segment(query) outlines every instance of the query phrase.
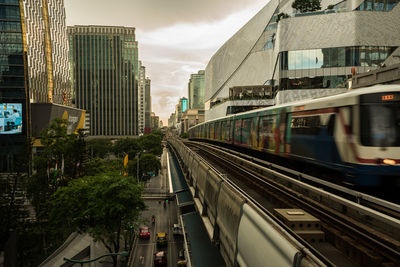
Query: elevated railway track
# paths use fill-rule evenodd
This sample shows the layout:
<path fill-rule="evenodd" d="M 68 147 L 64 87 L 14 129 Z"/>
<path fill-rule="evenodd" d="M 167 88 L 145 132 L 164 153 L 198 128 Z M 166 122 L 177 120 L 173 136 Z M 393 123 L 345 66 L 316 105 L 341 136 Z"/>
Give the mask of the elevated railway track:
<path fill-rule="evenodd" d="M 400 209 L 399 205 L 331 184 L 313 177 L 309 176 L 266 162 L 226 149 L 222 149 L 212 145 L 196 142 L 185 142 L 185 145 L 204 159 L 226 176 L 226 179 L 236 184 L 247 194 L 271 213 L 277 215 L 277 209 L 283 209 L 294 208 L 302 210 L 312 215 L 320 220 L 324 234 L 324 242 L 318 242 L 315 237 L 313 247 L 335 264 L 339 265 L 343 263 L 325 248 L 327 243 L 348 257 L 351 265 L 370 266 L 400 266 Z M 306 180 L 311 181 L 313 185 L 307 184 Z M 295 174 L 290 178 L 289 173 Z M 326 188 L 331 188 L 329 193 Z"/>

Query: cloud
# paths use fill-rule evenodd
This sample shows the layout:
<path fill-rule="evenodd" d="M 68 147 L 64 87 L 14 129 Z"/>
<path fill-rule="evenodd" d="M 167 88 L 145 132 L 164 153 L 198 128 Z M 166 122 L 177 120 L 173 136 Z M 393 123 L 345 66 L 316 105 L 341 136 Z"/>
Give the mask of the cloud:
<path fill-rule="evenodd" d="M 195 0 L 96 0 L 65 0 L 67 16 L 67 25 L 89 24 L 96 25 L 121 25 L 137 27 L 146 30 L 153 30 L 159 28 L 168 27 L 181 22 L 192 23 L 197 23 L 203 21 L 217 21 L 223 19 L 228 14 L 247 8 L 255 3 L 266 2 L 261 0 L 203 0 L 201 1 Z"/>
<path fill-rule="evenodd" d="M 139 58 L 146 67 L 146 75 L 151 81 L 152 110 L 163 120 L 165 126 L 169 115 L 175 111 L 175 106 L 180 98 L 187 95 L 187 86 L 190 78 L 190 74 L 195 73 L 205 68 L 210 58 L 222 45 L 263 7 L 268 3 L 262 0 L 206 0 L 200 1 L 194 0 L 65 0 L 67 19 L 67 25 L 95 25 L 132 26 L 136 28 L 136 39 L 139 43 Z"/>

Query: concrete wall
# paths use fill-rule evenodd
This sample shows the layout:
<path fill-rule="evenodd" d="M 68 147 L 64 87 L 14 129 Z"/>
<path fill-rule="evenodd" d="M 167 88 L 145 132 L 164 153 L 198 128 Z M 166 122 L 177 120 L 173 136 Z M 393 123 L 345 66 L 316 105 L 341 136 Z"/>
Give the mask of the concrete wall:
<path fill-rule="evenodd" d="M 210 238 L 214 243 L 219 245 L 219 249 L 227 267 L 235 266 L 239 263 L 242 267 L 249 266 L 317 266 L 316 257 L 310 253 L 303 255 L 299 261 L 295 261 L 295 255 L 299 253 L 302 248 L 292 237 L 269 216 L 256 207 L 252 202 L 240 193 L 218 173 L 214 170 L 204 161 L 184 145 L 181 141 L 174 139 L 168 141 L 180 162 L 194 198 L 196 209 L 201 216 Z"/>

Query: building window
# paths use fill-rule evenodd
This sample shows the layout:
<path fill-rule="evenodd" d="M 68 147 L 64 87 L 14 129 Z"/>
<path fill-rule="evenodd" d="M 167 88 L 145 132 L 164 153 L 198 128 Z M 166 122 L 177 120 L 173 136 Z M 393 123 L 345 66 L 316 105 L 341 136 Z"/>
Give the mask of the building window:
<path fill-rule="evenodd" d="M 362 2 L 355 10 L 362 11 L 391 11 L 396 5 L 399 1 L 400 0 L 366 0 Z"/>
<path fill-rule="evenodd" d="M 281 90 L 305 89 L 337 88 L 345 88 L 347 77 L 344 75 L 339 75 L 337 76 L 320 76 L 314 77 L 292 78 L 284 78 L 280 79 L 280 86 Z"/>
<path fill-rule="evenodd" d="M 362 47 L 349 47 L 327 48 L 308 50 L 289 51 L 281 52 L 281 58 L 280 66 L 281 70 L 299 70 L 321 68 L 343 67 L 362 66 L 377 66 L 381 63 L 384 62 L 397 47 L 360 46 Z"/>

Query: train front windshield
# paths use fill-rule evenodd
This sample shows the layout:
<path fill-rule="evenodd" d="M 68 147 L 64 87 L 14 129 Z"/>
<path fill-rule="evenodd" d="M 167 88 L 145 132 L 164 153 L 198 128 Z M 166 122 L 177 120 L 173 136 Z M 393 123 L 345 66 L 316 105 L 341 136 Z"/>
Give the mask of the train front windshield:
<path fill-rule="evenodd" d="M 394 101 L 395 102 L 376 104 L 365 104 L 361 105 L 361 144 L 365 146 L 394 147 L 400 146 L 400 102 Z"/>

